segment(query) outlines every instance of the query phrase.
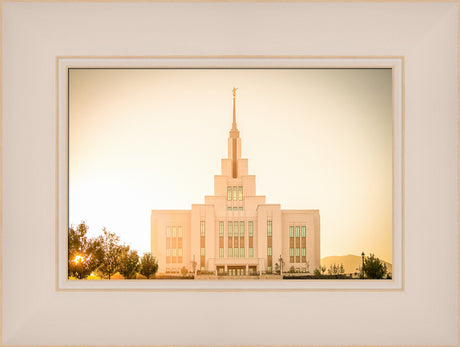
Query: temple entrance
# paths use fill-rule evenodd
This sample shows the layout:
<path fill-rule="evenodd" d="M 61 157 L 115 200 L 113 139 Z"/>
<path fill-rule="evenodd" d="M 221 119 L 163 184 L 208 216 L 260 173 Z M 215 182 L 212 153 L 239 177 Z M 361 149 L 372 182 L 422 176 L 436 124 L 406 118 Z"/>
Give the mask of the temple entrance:
<path fill-rule="evenodd" d="M 250 275 L 252 274 L 256 274 L 257 270 L 257 266 L 249 266 L 248 270 Z"/>
<path fill-rule="evenodd" d="M 246 267 L 244 266 L 228 266 L 228 272 L 229 276 L 242 276 L 246 275 Z"/>

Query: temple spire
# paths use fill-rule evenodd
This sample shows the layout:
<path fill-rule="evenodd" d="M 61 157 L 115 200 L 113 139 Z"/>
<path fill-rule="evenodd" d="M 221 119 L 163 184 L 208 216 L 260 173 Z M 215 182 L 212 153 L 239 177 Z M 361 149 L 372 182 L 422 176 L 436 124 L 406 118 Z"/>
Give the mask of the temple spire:
<path fill-rule="evenodd" d="M 233 137 L 239 137 L 239 132 L 237 127 L 236 118 L 236 92 L 238 88 L 236 88 L 234 87 L 232 91 L 233 93 L 233 120 L 232 127 L 230 132 L 230 136 Z"/>
<path fill-rule="evenodd" d="M 236 92 L 237 88 L 234 87 L 232 91 L 233 91 L 233 120 L 232 127 L 230 131 L 229 146 L 229 157 L 232 161 L 232 177 L 237 179 L 238 175 L 238 161 L 240 154 L 241 149 L 240 148 L 241 144 L 239 136 L 239 131 L 237 127 L 236 118 Z"/>
<path fill-rule="evenodd" d="M 239 89 L 234 87 L 233 90 L 233 117 L 232 130 L 239 130 L 237 129 L 236 118 L 236 108 L 235 104 L 236 94 L 236 90 Z"/>

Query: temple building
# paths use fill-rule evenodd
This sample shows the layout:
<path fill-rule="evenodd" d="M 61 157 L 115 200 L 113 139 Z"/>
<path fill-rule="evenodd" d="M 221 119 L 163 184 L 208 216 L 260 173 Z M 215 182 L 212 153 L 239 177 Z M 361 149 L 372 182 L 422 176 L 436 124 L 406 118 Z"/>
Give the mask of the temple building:
<path fill-rule="evenodd" d="M 282 271 L 287 271 L 293 266 L 299 270 L 312 272 L 320 267 L 320 223 L 319 210 L 282 210 L 280 204 L 267 204 L 265 196 L 256 194 L 255 175 L 248 175 L 248 160 L 241 157 L 242 152 L 240 135 L 236 121 L 235 94 L 237 89 L 233 88 L 233 121 L 228 140 L 228 157 L 221 160 L 221 175 L 214 175 L 214 195 L 205 197 L 205 204 L 192 204 L 191 210 L 151 210 L 151 252 L 158 260 L 160 273 L 179 273 L 184 266 L 190 271 L 212 272 L 216 274 L 227 274 L 233 276 L 241 276 L 259 273 L 270 273 L 281 270 L 279 264 L 282 263 Z"/>

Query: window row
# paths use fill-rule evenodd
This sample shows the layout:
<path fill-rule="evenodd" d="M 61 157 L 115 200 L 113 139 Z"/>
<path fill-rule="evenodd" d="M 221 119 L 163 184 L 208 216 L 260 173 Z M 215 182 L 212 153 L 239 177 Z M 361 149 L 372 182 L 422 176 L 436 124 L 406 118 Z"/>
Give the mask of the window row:
<path fill-rule="evenodd" d="M 289 233 L 290 237 L 306 237 L 306 226 L 290 226 L 289 229 Z"/>
<path fill-rule="evenodd" d="M 228 212 L 229 211 L 233 211 L 231 210 L 236 211 L 243 211 L 243 207 L 239 206 L 241 207 L 232 207 L 234 208 L 230 207 L 227 207 Z"/>
<path fill-rule="evenodd" d="M 183 227 L 181 226 L 177 226 L 179 227 L 174 226 L 172 227 L 168 226 L 166 229 L 166 237 L 183 237 Z M 172 234 L 171 232 L 172 230 Z"/>
<path fill-rule="evenodd" d="M 306 248 L 290 248 L 290 256 L 298 256 L 303 255 L 301 256 L 306 256 Z"/>
<path fill-rule="evenodd" d="M 166 252 L 166 256 L 174 256 L 172 257 L 178 256 L 182 256 L 183 254 L 183 249 L 181 248 L 177 248 L 179 249 L 167 249 Z"/>
<path fill-rule="evenodd" d="M 227 257 L 230 258 L 245 258 L 245 248 L 231 248 L 229 247 L 227 251 Z M 248 247 L 248 257 L 253 259 L 254 255 L 254 250 L 251 246 L 249 249 Z M 220 248 L 219 251 L 219 257 L 222 258 L 224 257 L 224 248 Z"/>
<path fill-rule="evenodd" d="M 228 186 L 227 189 L 227 200 L 229 201 L 233 200 L 234 201 L 238 201 L 236 200 L 242 201 L 243 199 L 243 187 L 241 186 Z"/>
<path fill-rule="evenodd" d="M 166 238 L 166 249 L 177 248 L 182 248 L 183 246 L 182 247 L 183 242 L 183 238 Z"/>

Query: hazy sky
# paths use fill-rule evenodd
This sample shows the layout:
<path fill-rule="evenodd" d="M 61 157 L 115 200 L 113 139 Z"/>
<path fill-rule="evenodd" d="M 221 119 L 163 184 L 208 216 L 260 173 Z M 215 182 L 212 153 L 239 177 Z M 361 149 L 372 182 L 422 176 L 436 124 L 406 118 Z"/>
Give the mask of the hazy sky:
<path fill-rule="evenodd" d="M 237 87 L 237 121 L 242 141 L 242 158 L 249 158 L 249 174 L 255 174 L 257 195 L 266 195 L 266 203 L 280 203 L 282 209 L 319 209 L 321 220 L 321 256 L 370 253 L 392 262 L 392 73 L 389 69 L 73 69 L 70 72 L 69 223 L 75 225 L 84 220 L 90 227 L 90 235 L 98 235 L 104 227 L 120 235 L 122 240 L 141 252 L 150 251 L 150 214 L 152 209 L 190 209 L 192 203 L 204 203 L 204 195 L 213 195 L 213 176 L 220 173 L 220 161 L 227 156 L 227 140 L 232 121 L 232 88 Z"/>

